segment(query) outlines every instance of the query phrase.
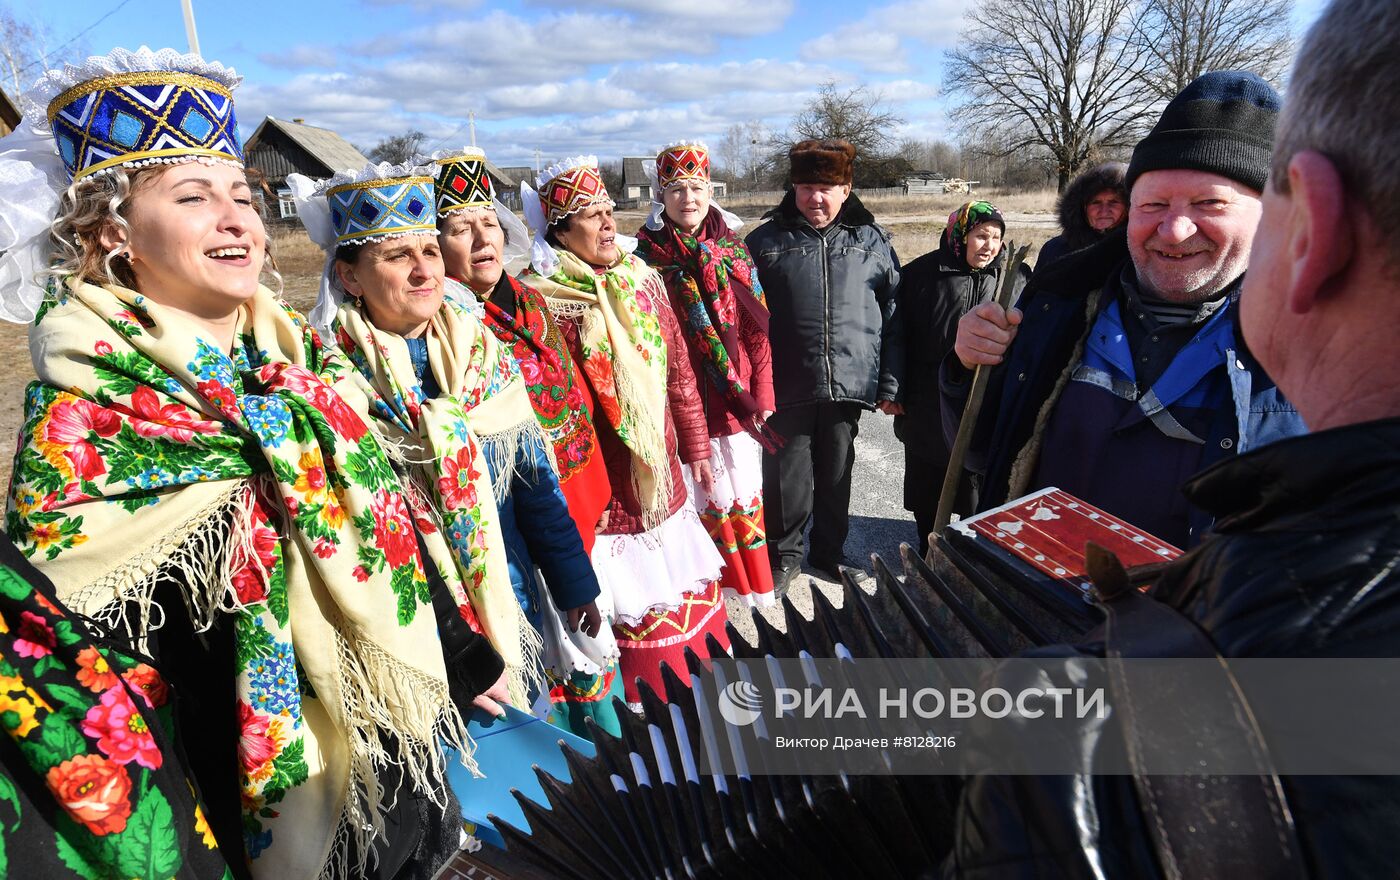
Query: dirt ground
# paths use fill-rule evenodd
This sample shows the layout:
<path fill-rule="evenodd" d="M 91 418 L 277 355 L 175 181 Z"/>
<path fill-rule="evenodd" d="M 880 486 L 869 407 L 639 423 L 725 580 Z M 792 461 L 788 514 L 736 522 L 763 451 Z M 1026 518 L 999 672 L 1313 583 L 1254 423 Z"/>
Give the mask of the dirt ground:
<path fill-rule="evenodd" d="M 938 235 L 945 225 L 948 213 L 967 197 L 925 197 L 871 199 L 869 206 L 880 222 L 891 232 L 897 254 L 905 263 L 936 248 Z M 0 371 L 11 377 L 0 385 L 0 437 L 11 438 L 6 448 L 12 451 L 0 456 L 0 485 L 8 487 L 13 446 L 21 424 L 24 389 L 35 378 L 28 352 L 26 327 L 0 321 Z M 273 252 L 283 278 L 285 298 L 295 307 L 306 311 L 314 302 L 324 258 L 321 251 L 300 231 L 279 233 L 273 238 Z M 1031 262 L 1040 246 L 1059 231 L 1053 212 L 1054 193 L 978 194 L 978 198 L 987 198 L 1007 210 L 1008 237 L 1021 244 L 1032 244 Z M 626 211 L 618 213 L 619 230 L 631 233 L 641 225 L 645 212 Z M 735 211 L 752 226 L 766 207 L 736 204 Z"/>

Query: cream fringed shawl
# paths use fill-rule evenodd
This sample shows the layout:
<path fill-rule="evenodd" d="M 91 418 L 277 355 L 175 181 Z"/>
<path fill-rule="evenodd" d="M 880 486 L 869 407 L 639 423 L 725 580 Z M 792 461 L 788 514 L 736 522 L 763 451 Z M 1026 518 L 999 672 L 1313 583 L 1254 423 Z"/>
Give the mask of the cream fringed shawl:
<path fill-rule="evenodd" d="M 597 400 L 602 413 L 632 455 L 632 480 L 647 529 L 660 524 L 670 514 L 671 475 L 665 437 L 667 400 L 668 353 L 657 309 L 664 305 L 654 300 L 667 295 L 659 276 L 637 256 L 626 253 L 617 264 L 600 273 L 569 251 L 560 250 L 558 269 L 548 277 L 532 275 L 525 280 L 545 297 L 548 308 L 557 319 L 579 320 L 582 361 L 579 365 Z"/>
<path fill-rule="evenodd" d="M 165 578 L 187 587 L 188 613 L 203 627 L 218 613 L 235 614 L 240 772 L 248 853 L 257 878 L 297 878 L 358 873 L 364 866 L 346 864 L 347 852 L 366 858 L 391 794 L 380 790 L 379 770 L 399 763 L 409 784 L 445 805 L 445 764 L 440 739 L 469 753 L 464 723 L 449 698 L 442 651 L 408 503 L 368 420 L 362 386 L 339 380 L 350 371 L 342 355 L 322 345 L 302 319 L 263 288 L 241 309 L 233 353 L 225 354 L 186 318 L 128 289 L 73 285 L 42 311 L 29 335 L 38 382 L 30 386 L 6 525 L 15 542 L 55 583 L 66 605 L 142 637 L 161 615 L 186 611 L 152 607 L 153 588 Z"/>
<path fill-rule="evenodd" d="M 542 636 L 530 625 L 512 587 L 497 501 L 508 491 L 520 442 L 534 442 L 549 449 L 510 351 L 477 318 L 447 299 L 424 330 L 429 366 L 441 392 L 435 399 L 424 399 L 405 338 L 375 327 L 355 298 L 341 304 L 334 323 L 338 343 L 373 388 L 371 403 L 375 427 L 407 462 L 413 480 L 427 498 L 442 534 L 426 528 L 425 541 L 449 584 L 465 593 L 477 629 L 487 635 L 505 662 L 512 702 L 527 706 L 530 686 L 543 683 Z"/>

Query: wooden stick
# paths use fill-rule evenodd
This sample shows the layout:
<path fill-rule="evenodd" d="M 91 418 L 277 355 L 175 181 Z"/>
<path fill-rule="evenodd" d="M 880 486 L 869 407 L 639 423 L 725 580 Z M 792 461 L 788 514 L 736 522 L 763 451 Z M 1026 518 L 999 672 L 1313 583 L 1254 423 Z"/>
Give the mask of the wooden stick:
<path fill-rule="evenodd" d="M 970 391 L 963 412 L 941 491 L 934 527 L 934 534 L 939 533 L 948 525 L 961 482 L 965 478 L 963 466 L 990 378 L 992 366 L 979 364 L 975 370 Z M 1016 279 L 1030 246 L 1026 245 L 1016 249 L 1014 243 L 1007 242 L 1006 249 L 1011 252 L 1001 282 L 1001 286 L 993 301 L 1005 310 L 1010 308 L 1015 294 Z"/>

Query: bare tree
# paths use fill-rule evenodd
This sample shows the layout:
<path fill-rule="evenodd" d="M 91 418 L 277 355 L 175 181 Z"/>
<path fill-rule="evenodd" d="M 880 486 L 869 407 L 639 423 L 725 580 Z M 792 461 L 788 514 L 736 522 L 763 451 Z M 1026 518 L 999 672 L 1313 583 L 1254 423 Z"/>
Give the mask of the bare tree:
<path fill-rule="evenodd" d="M 816 95 L 794 116 L 787 139 L 774 139 L 772 155 L 775 167 L 786 168 L 786 153 L 791 145 L 805 139 L 837 138 L 847 140 L 856 148 L 855 186 L 878 186 L 891 184 L 892 180 L 909 169 L 909 164 L 895 152 L 894 132 L 905 121 L 886 104 L 883 94 L 863 85 L 842 89 L 832 80 L 821 85 Z"/>
<path fill-rule="evenodd" d="M 600 161 L 599 170 L 605 187 L 615 200 L 628 197 L 624 190 L 624 163 L 620 158 Z"/>
<path fill-rule="evenodd" d="M 771 159 L 773 134 L 761 120 L 751 120 L 744 123 L 735 123 L 728 128 L 718 146 L 718 153 L 726 170 L 736 183 L 742 182 L 746 187 L 757 188 L 760 179 L 766 175 Z"/>
<path fill-rule="evenodd" d="M 412 130 L 403 134 L 388 137 L 382 140 L 368 152 L 367 156 L 374 162 L 386 162 L 401 164 L 409 162 L 421 152 L 426 136 L 425 132 Z"/>
<path fill-rule="evenodd" d="M 952 115 L 965 135 L 999 144 L 1002 156 L 1033 148 L 1043 148 L 1052 160 L 1061 191 L 1098 150 L 1126 145 L 1137 139 L 1153 96 L 1143 75 L 1147 58 L 1131 36 L 1135 0 L 1003 0 L 997 3 L 973 7 L 959 47 L 947 54 L 944 91 L 958 103 Z"/>
<path fill-rule="evenodd" d="M 1134 20 L 1133 39 L 1150 62 L 1143 73 L 1159 98 L 1170 100 L 1200 74 L 1214 70 L 1248 70 L 1279 86 L 1289 63 L 1293 45 L 1290 29 L 1293 0 L 1144 0 Z"/>
<path fill-rule="evenodd" d="M 45 70 L 61 61 L 77 59 L 86 55 L 86 44 L 78 39 L 70 40 L 50 53 L 51 34 L 47 25 L 41 22 L 23 19 L 9 4 L 0 5 L 0 86 L 12 97 L 28 89 Z"/>

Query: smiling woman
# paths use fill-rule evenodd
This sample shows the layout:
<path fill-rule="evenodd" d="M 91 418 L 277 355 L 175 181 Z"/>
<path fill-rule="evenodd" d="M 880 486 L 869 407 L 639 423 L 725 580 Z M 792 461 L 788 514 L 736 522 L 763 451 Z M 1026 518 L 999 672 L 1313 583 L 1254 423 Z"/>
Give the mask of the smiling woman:
<path fill-rule="evenodd" d="M 458 842 L 450 815 L 441 742 L 468 749 L 462 711 L 501 674 L 500 659 L 462 620 L 434 566 L 424 566 L 406 500 L 384 453 L 369 434 L 366 396 L 343 359 L 259 282 L 268 242 L 235 133 L 233 71 L 190 54 L 124 50 L 46 74 L 23 99 L 25 122 L 0 148 L 0 208 L 10 220 L 3 235 L 36 218 L 25 239 L 0 238 L 3 315 L 34 320 L 29 335 L 38 381 L 29 387 L 6 524 L 16 547 L 54 582 L 60 601 L 93 624 L 100 640 L 152 659 L 139 682 L 150 703 L 169 702 L 188 762 L 203 805 L 180 824 L 150 819 L 172 813 L 149 796 L 144 773 L 168 760 L 105 683 L 107 662 L 79 655 L 78 681 L 103 697 L 66 739 L 17 744 L 27 766 L 7 752 L 0 770 L 26 788 L 46 782 L 78 832 L 55 826 L 93 875 L 129 874 L 152 853 L 163 853 L 160 876 L 220 876 L 261 877 L 378 876 L 418 862 L 427 876 Z M 125 822 L 128 794 L 148 805 Z"/>

